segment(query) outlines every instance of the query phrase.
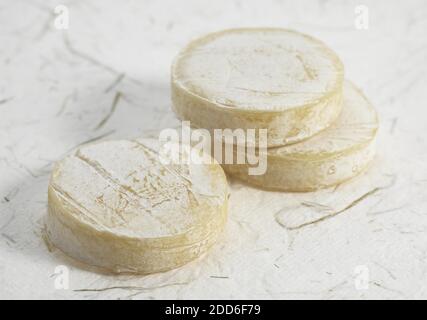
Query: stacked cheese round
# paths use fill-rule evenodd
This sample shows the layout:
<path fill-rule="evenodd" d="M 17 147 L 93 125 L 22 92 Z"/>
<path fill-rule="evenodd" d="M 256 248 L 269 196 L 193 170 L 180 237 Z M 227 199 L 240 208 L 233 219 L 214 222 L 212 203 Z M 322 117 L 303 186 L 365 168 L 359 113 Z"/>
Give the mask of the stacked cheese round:
<path fill-rule="evenodd" d="M 76 152 L 57 163 L 51 177 L 48 193 L 49 197 L 49 206 L 47 224 L 47 234 L 51 242 L 68 255 L 86 263 L 115 272 L 138 273 L 145 274 L 163 271 L 178 267 L 194 259 L 204 253 L 217 239 L 226 221 L 227 212 L 228 186 L 225 175 L 220 165 L 206 155 L 192 154 L 191 160 L 200 157 L 199 161 L 188 161 L 190 152 L 186 149 L 178 149 L 181 156 L 181 162 L 177 163 L 171 152 L 162 154 L 160 158 L 157 140 L 133 140 L 107 141 L 80 147 Z"/>
<path fill-rule="evenodd" d="M 346 80 L 343 90 L 343 107 L 340 116 L 330 127 L 313 137 L 302 142 L 286 146 L 268 149 L 261 155 L 267 157 L 267 168 L 265 173 L 261 175 L 248 175 L 249 164 L 239 164 L 223 165 L 226 172 L 257 186 L 268 189 L 290 191 L 309 191 L 337 184 L 349 179 L 364 170 L 373 158 L 375 151 L 375 140 L 378 124 L 376 112 L 364 95 L 352 84 Z"/>
<path fill-rule="evenodd" d="M 172 97 L 174 110 L 181 119 L 189 121 L 193 127 L 211 129 L 267 129 L 268 147 L 280 146 L 304 140 L 330 126 L 340 113 L 342 96 L 343 66 L 337 55 L 321 42 L 309 36 L 291 30 L 270 28 L 248 28 L 246 29 L 232 29 L 207 35 L 190 43 L 178 56 L 172 65 Z M 257 140 L 249 142 L 256 144 Z"/>

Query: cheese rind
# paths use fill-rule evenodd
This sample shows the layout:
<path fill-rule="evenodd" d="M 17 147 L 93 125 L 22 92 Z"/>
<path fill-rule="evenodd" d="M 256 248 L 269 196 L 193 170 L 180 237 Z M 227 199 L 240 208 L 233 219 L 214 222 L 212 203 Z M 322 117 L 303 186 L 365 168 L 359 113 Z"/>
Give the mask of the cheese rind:
<path fill-rule="evenodd" d="M 259 29 L 232 29 L 207 35 L 190 43 L 176 58 L 172 67 L 172 98 L 174 111 L 182 120 L 189 120 L 194 127 L 212 129 L 268 129 L 268 146 L 280 146 L 304 140 L 329 126 L 339 115 L 342 103 L 342 85 L 344 68 L 336 54 L 319 41 L 311 37 L 291 30 L 270 28 Z"/>
<path fill-rule="evenodd" d="M 337 121 L 328 128 L 310 139 L 291 145 L 268 149 L 264 155 L 267 157 L 267 169 L 264 175 L 248 175 L 249 164 L 237 164 L 223 165 L 224 170 L 228 173 L 249 183 L 266 189 L 288 191 L 310 191 L 338 184 L 353 177 L 365 169 L 374 157 L 375 151 L 375 140 L 378 127 L 378 121 L 376 112 L 364 95 L 352 84 L 346 80 L 343 91 L 343 109 Z"/>
<path fill-rule="evenodd" d="M 216 162 L 197 164 L 163 164 L 155 150 L 159 148 L 153 139 L 108 141 L 81 147 L 73 154 L 58 162 L 52 174 L 48 190 L 49 208 L 46 226 L 48 237 L 53 244 L 70 256 L 86 263 L 118 273 L 124 272 L 146 274 L 164 271 L 181 266 L 203 254 L 217 239 L 225 224 L 227 213 L 228 185 L 224 172 Z"/>

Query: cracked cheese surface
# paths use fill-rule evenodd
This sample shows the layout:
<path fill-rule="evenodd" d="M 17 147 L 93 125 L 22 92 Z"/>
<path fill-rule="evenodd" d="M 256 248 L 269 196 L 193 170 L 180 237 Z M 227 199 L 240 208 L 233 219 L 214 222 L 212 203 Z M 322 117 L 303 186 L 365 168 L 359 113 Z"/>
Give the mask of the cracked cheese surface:
<path fill-rule="evenodd" d="M 376 112 L 364 95 L 351 82 L 345 81 L 343 91 L 343 109 L 338 119 L 328 128 L 311 138 L 302 142 L 282 147 L 267 149 L 267 172 L 263 175 L 247 175 L 247 165 L 223 165 L 226 172 L 236 176 L 250 183 L 269 189 L 292 191 L 309 191 L 337 184 L 351 178 L 364 170 L 373 158 L 375 151 L 375 139 L 378 127 L 378 121 Z"/>
<path fill-rule="evenodd" d="M 49 212 L 47 226 L 48 236 L 53 243 L 67 254 L 84 262 L 116 272 L 150 273 L 167 270 L 177 267 L 197 257 L 208 249 L 216 240 L 226 221 L 228 188 L 226 178 L 220 166 L 215 162 L 200 164 L 165 164 L 159 159 L 157 142 L 152 139 L 134 140 L 106 141 L 81 147 L 75 152 L 58 163 L 53 171 L 49 187 Z M 185 150 L 181 153 L 188 158 Z"/>
<path fill-rule="evenodd" d="M 284 29 L 233 29 L 211 34 L 190 43 L 177 57 L 172 68 L 172 96 L 176 113 L 183 119 L 192 121 L 194 126 L 206 128 L 265 128 L 269 130 L 269 146 L 283 145 L 307 138 L 328 126 L 338 116 L 341 106 L 341 92 L 343 76 L 343 67 L 338 57 L 320 41 L 300 33 Z"/>

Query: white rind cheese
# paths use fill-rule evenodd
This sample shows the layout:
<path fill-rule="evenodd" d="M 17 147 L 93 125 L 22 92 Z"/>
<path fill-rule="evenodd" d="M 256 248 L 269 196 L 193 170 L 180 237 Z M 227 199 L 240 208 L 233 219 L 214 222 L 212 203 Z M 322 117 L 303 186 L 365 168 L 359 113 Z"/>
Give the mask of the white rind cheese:
<path fill-rule="evenodd" d="M 146 274 L 164 271 L 178 267 L 200 256 L 216 241 L 226 222 L 228 194 L 228 186 L 226 177 L 220 165 L 215 162 L 200 164 L 164 164 L 158 156 L 156 140 L 142 139 L 133 141 L 129 140 L 107 141 L 80 147 L 76 152 L 57 163 L 50 180 L 48 195 L 49 201 L 48 217 L 46 227 L 49 240 L 57 247 L 70 256 L 91 265 L 117 273 L 135 273 Z"/>
<path fill-rule="evenodd" d="M 336 54 L 319 41 L 311 37 L 294 31 L 284 29 L 265 28 L 261 29 L 232 29 L 207 35 L 190 43 L 176 58 L 172 67 L 172 97 L 174 110 L 181 119 L 190 121 L 192 126 L 199 128 L 216 129 L 268 129 L 268 146 L 279 146 L 304 140 L 329 126 L 339 115 L 342 103 L 343 66 Z"/>
<path fill-rule="evenodd" d="M 338 119 L 332 126 L 313 137 L 302 142 L 282 147 L 267 149 L 267 172 L 263 175 L 248 175 L 248 165 L 223 165 L 225 171 L 230 174 L 257 186 L 267 189 L 289 191 L 309 191 L 338 184 L 353 177 L 365 169 L 373 158 L 375 151 L 375 139 L 378 126 L 377 113 L 365 97 L 354 85 L 347 81 L 344 85 L 343 92 L 343 109 Z"/>

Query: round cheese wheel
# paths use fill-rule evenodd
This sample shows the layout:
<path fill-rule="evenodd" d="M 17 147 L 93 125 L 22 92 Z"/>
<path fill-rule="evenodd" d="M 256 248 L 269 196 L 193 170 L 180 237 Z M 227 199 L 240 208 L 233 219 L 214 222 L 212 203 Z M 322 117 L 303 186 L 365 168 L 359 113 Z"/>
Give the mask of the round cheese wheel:
<path fill-rule="evenodd" d="M 321 42 L 309 36 L 291 30 L 268 28 L 255 29 L 248 28 L 227 30 L 207 35 L 190 43 L 176 58 L 172 67 L 172 98 L 174 111 L 183 120 L 190 121 L 193 127 L 212 129 L 267 129 L 268 146 L 279 146 L 303 140 L 328 127 L 339 115 L 342 103 L 343 66 L 337 55 Z"/>
<path fill-rule="evenodd" d="M 48 239 L 57 247 L 70 256 L 91 265 L 99 267 L 118 273 L 135 273 L 146 274 L 164 271 L 178 267 L 200 256 L 215 242 L 224 226 L 227 214 L 228 188 L 226 177 L 220 165 L 207 155 L 192 154 L 192 157 L 200 157 L 199 162 L 188 161 L 190 152 L 183 148 L 180 152 L 182 162 L 166 161 L 167 153 L 160 158 L 158 142 L 153 139 L 103 141 L 82 147 L 55 165 L 51 178 L 48 191 L 48 214 L 46 226 Z"/>
<path fill-rule="evenodd" d="M 338 119 L 327 129 L 306 141 L 282 147 L 268 149 L 263 153 L 267 160 L 267 169 L 264 175 L 248 175 L 248 165 L 240 164 L 223 166 L 226 172 L 257 186 L 268 189 L 288 191 L 309 191 L 338 184 L 356 175 L 366 168 L 373 158 L 375 151 L 375 139 L 378 126 L 377 113 L 362 93 L 350 82 L 346 81 L 343 90 L 343 109 Z"/>

